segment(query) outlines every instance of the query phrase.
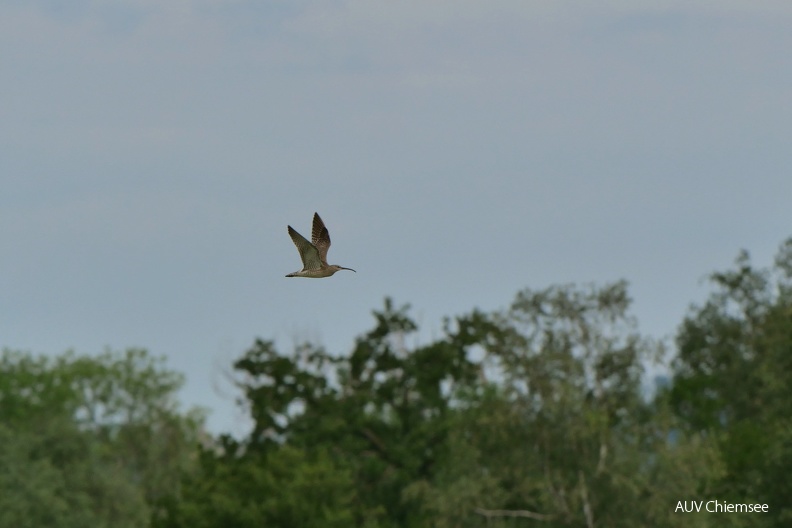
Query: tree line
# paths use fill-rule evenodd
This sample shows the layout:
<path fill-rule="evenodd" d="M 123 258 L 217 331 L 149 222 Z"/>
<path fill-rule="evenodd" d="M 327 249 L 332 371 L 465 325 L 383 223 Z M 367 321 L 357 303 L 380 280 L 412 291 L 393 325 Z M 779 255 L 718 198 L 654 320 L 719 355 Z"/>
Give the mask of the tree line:
<path fill-rule="evenodd" d="M 638 333 L 626 282 L 588 286 L 565 285 L 519 291 L 508 309 L 491 313 L 475 310 L 444 322 L 442 335 L 426 345 L 408 346 L 409 335 L 418 329 L 408 310 L 389 299 L 373 313 L 374 323 L 346 354 L 331 353 L 312 342 L 283 353 L 270 341 L 258 340 L 233 363 L 234 376 L 254 427 L 243 439 L 206 433 L 201 412 L 180 410 L 176 396 L 184 377 L 139 348 L 87 357 L 70 352 L 51 358 L 4 349 L 0 363 L 0 527 L 226 528 L 279 527 L 615 527 L 787 527 L 792 519 L 792 237 L 781 245 L 773 265 L 757 269 L 743 251 L 729 270 L 711 274 L 712 290 L 705 302 L 693 305 L 680 323 L 672 346 Z M 675 510 L 680 500 L 768 504 L 767 513 L 682 513 Z M 668 378 L 647 388 L 645 370 L 666 361 Z"/>

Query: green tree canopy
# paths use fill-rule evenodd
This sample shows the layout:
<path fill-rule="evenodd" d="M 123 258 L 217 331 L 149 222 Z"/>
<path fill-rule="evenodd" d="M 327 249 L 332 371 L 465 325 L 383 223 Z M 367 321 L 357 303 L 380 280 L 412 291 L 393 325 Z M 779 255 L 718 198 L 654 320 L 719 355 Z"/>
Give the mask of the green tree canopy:
<path fill-rule="evenodd" d="M 529 526 L 566 527 L 782 527 L 791 522 L 792 419 L 788 409 L 792 392 L 792 238 L 783 244 L 772 268 L 756 269 L 742 252 L 733 269 L 711 275 L 715 290 L 703 304 L 693 306 L 679 328 L 669 384 L 655 393 L 646 389 L 645 368 L 664 356 L 664 346 L 638 333 L 625 281 L 598 286 L 565 285 L 519 292 L 507 310 L 486 313 L 476 310 L 444 321 L 442 334 L 425 344 L 407 346 L 417 328 L 406 306 L 397 307 L 389 298 L 373 315 L 373 324 L 346 353 L 333 353 L 307 342 L 284 354 L 271 341 L 257 340 L 234 364 L 234 376 L 254 426 L 244 439 L 203 433 L 201 412 L 180 412 L 175 396 L 184 379 L 141 349 L 83 357 L 70 352 L 52 359 L 4 349 L 0 358 L 0 526 L 211 528 L 295 527 L 446 528 Z M 679 501 L 713 500 L 767 504 L 768 514 L 677 514 Z"/>
<path fill-rule="evenodd" d="M 154 359 L 143 350 L 131 349 L 123 353 L 106 352 L 98 356 L 78 356 L 71 352 L 54 358 L 3 349 L 0 367 L 0 526 L 105 527 L 149 527 L 151 516 L 157 514 L 159 502 L 176 493 L 184 470 L 189 464 L 202 420 L 200 412 L 180 414 L 175 397 L 183 381 L 182 376 L 166 369 L 162 360 Z"/>
<path fill-rule="evenodd" d="M 773 267 L 755 269 L 746 251 L 739 254 L 733 269 L 711 275 L 715 290 L 703 305 L 693 307 L 681 325 L 677 338 L 679 354 L 674 364 L 674 383 L 669 395 L 670 402 L 689 430 L 707 433 L 718 440 L 726 474 L 718 489 L 719 495 L 730 500 L 766 503 L 772 506 L 773 515 L 755 518 L 756 526 L 789 526 L 792 521 L 792 478 L 792 414 L 789 409 L 792 398 L 792 238 L 780 246 Z"/>
<path fill-rule="evenodd" d="M 641 388 L 643 366 L 658 354 L 659 346 L 639 335 L 630 316 L 626 283 L 620 282 L 599 288 L 567 286 L 520 292 L 508 312 L 487 314 L 477 311 L 446 321 L 442 337 L 425 345 L 408 348 L 406 336 L 417 329 L 405 306 L 398 308 L 387 298 L 383 309 L 374 312 L 374 328 L 359 337 L 348 355 L 333 355 L 311 344 L 300 345 L 290 354 L 280 354 L 272 342 L 258 341 L 234 364 L 254 425 L 251 435 L 240 441 L 227 438 L 201 456 L 203 470 L 186 483 L 183 498 L 172 506 L 167 526 L 319 526 L 338 521 L 339 525 L 367 527 L 446 526 L 450 527 L 511 525 L 529 519 L 548 527 L 595 526 L 690 526 L 672 512 L 677 499 L 708 490 L 722 472 L 715 446 L 696 433 L 679 432 L 669 407 L 649 401 Z M 322 475 L 308 491 L 297 484 L 316 472 Z M 278 509 L 275 505 L 303 505 Z"/>

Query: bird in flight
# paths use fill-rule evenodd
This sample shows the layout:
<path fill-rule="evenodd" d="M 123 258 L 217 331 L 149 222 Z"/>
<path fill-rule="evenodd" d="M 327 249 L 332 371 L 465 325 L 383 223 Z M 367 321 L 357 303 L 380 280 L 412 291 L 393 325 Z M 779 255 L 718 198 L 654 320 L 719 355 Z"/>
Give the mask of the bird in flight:
<path fill-rule="evenodd" d="M 311 243 L 290 226 L 287 226 L 289 235 L 297 248 L 303 264 L 303 269 L 285 276 L 290 277 L 322 278 L 331 276 L 339 270 L 349 270 L 354 272 L 355 270 L 336 265 L 328 265 L 326 257 L 331 242 L 328 231 L 319 215 L 315 213 L 313 218 L 312 239 Z"/>

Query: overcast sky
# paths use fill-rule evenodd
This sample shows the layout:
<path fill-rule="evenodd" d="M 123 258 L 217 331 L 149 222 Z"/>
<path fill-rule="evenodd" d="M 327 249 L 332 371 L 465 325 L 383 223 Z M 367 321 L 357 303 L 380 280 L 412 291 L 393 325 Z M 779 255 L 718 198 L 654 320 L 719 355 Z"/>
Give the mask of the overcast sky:
<path fill-rule="evenodd" d="M 708 290 L 701 278 L 729 265 L 742 247 L 761 265 L 769 264 L 780 242 L 792 234 L 792 3 L 785 1 L 440 1 L 72 0 L 10 0 L 0 6 L 0 346 L 49 354 L 144 347 L 187 376 L 182 402 L 211 408 L 211 430 L 242 434 L 247 426 L 221 373 L 258 338 L 274 339 L 285 353 L 296 340 L 313 339 L 335 352 L 348 351 L 386 295 L 412 306 L 425 342 L 440 335 L 442 316 L 507 307 L 518 289 L 627 279 L 642 332 L 658 337 L 672 335 L 690 303 L 703 300 Z M 314 210 L 323 216 L 333 239 L 329 262 L 357 269 L 320 280 L 284 278 L 302 266 L 285 228 L 288 223 L 308 237 Z"/>

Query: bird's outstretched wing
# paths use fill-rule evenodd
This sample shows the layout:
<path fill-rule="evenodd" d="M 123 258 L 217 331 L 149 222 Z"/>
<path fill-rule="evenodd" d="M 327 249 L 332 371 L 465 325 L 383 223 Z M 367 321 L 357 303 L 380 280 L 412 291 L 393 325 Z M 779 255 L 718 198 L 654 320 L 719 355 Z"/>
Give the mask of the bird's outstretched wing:
<path fill-rule="evenodd" d="M 290 226 L 287 226 L 289 235 L 297 248 L 303 263 L 303 268 L 307 270 L 313 270 L 320 269 L 322 264 L 319 252 L 317 248 Z"/>
<path fill-rule="evenodd" d="M 313 246 L 318 250 L 319 257 L 324 264 L 327 264 L 327 253 L 331 244 L 329 233 L 318 213 L 315 213 L 313 218 L 312 239 Z"/>

